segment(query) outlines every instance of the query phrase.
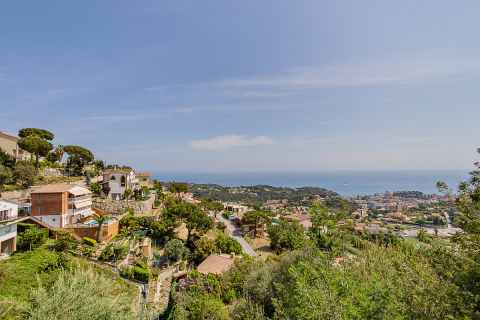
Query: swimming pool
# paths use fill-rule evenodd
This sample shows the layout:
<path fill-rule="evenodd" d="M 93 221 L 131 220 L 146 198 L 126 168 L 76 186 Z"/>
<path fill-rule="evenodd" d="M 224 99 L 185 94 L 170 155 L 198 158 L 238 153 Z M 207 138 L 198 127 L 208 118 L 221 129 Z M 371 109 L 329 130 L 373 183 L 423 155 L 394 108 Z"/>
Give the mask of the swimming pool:
<path fill-rule="evenodd" d="M 89 222 L 89 224 L 98 224 L 98 222 L 96 221 L 91 221 L 93 222 Z M 104 224 L 107 222 L 111 221 L 111 219 L 109 219 L 105 221 Z"/>

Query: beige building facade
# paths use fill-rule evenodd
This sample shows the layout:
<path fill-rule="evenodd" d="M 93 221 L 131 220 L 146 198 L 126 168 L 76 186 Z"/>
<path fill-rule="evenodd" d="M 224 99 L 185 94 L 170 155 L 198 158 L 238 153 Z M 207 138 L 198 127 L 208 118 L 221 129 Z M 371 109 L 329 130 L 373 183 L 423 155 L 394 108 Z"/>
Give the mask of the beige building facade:
<path fill-rule="evenodd" d="M 1 148 L 11 155 L 17 160 L 23 160 L 21 161 L 28 160 L 30 157 L 30 153 L 18 147 L 18 142 L 21 138 L 17 136 L 6 134 L 1 131 L 0 132 L 0 148 Z"/>

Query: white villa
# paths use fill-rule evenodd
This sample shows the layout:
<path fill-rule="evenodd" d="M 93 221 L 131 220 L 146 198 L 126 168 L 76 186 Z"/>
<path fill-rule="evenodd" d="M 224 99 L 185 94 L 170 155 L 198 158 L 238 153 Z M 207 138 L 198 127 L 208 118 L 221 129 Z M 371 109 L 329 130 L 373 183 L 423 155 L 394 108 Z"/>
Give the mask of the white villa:
<path fill-rule="evenodd" d="M 17 235 L 18 211 L 18 203 L 7 200 L 0 200 L 0 254 L 11 253 L 16 251 Z"/>
<path fill-rule="evenodd" d="M 135 184 L 139 182 L 138 178 L 136 178 L 134 169 L 114 169 L 107 169 L 103 174 L 103 183 L 100 183 L 102 186 L 106 184 L 110 187 L 110 191 L 108 197 L 113 200 L 121 200 L 126 189 L 135 189 Z M 107 197 L 102 190 L 101 196 L 103 199 Z"/>

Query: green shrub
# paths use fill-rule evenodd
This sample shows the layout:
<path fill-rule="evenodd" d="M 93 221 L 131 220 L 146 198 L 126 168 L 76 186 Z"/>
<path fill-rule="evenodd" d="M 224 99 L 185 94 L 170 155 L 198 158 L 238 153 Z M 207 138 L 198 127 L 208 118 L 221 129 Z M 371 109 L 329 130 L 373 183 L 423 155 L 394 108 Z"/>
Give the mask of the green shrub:
<path fill-rule="evenodd" d="M 31 229 L 35 228 L 35 224 L 23 223 L 19 222 L 18 224 L 17 222 L 17 232 L 20 233 L 24 232 L 27 229 Z"/>
<path fill-rule="evenodd" d="M 112 246 L 107 246 L 102 252 L 100 255 L 99 259 L 104 260 L 106 260 L 110 259 L 113 255 L 113 251 Z"/>
<path fill-rule="evenodd" d="M 125 246 L 114 246 L 113 249 L 114 254 L 117 258 L 121 257 L 128 252 L 128 248 Z"/>
<path fill-rule="evenodd" d="M 120 274 L 125 277 L 131 279 L 133 279 L 133 272 L 131 268 L 130 268 L 127 267 L 122 269 Z"/>
<path fill-rule="evenodd" d="M 82 244 L 85 244 L 93 247 L 97 246 L 97 241 L 93 239 L 87 238 L 89 237 L 84 237 L 82 240 Z"/>
<path fill-rule="evenodd" d="M 141 268 L 144 269 L 148 269 L 148 267 L 144 262 L 140 261 L 136 263 L 136 266 Z"/>
<path fill-rule="evenodd" d="M 134 267 L 133 270 L 134 278 L 140 281 L 147 282 L 149 282 L 150 278 L 150 272 L 147 270 L 140 267 Z"/>
<path fill-rule="evenodd" d="M 154 267 L 152 269 L 152 275 L 155 280 L 158 276 L 159 276 L 161 272 L 160 268 Z"/>
<path fill-rule="evenodd" d="M 47 239 L 49 238 L 50 230 L 47 228 L 40 228 L 40 232 L 41 230 L 44 234 L 44 238 Z"/>
<path fill-rule="evenodd" d="M 30 187 L 28 186 L 21 185 L 17 185 L 15 186 L 1 187 L 0 190 L 1 192 L 5 191 L 20 190 L 28 189 Z"/>
<path fill-rule="evenodd" d="M 94 248 L 88 248 L 84 251 L 83 255 L 87 257 L 91 257 L 96 253 L 96 249 Z"/>

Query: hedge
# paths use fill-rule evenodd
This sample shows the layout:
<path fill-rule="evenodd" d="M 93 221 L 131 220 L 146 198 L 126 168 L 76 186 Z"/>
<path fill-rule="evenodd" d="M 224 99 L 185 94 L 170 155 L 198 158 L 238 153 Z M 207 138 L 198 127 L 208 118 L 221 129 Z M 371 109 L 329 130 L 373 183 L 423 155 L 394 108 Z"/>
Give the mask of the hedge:
<path fill-rule="evenodd" d="M 136 263 L 136 266 L 144 269 L 148 269 L 147 265 L 143 262 L 141 261 L 140 261 Z"/>
<path fill-rule="evenodd" d="M 116 257 L 120 257 L 124 252 L 128 250 L 129 249 L 125 246 L 114 246 L 113 249 L 113 251 Z"/>
<path fill-rule="evenodd" d="M 147 282 L 149 282 L 150 278 L 150 271 L 137 266 L 133 268 L 134 278 L 140 281 Z"/>
<path fill-rule="evenodd" d="M 17 232 L 20 233 L 24 232 L 27 229 L 34 229 L 35 225 L 36 224 L 23 223 L 19 222 L 18 224 L 17 222 Z"/>
<path fill-rule="evenodd" d="M 2 187 L 0 188 L 0 192 L 6 191 L 21 190 L 27 189 L 31 187 L 27 186 L 20 185 L 22 186 L 20 186 L 16 185 L 18 186 L 14 186 Z"/>
<path fill-rule="evenodd" d="M 84 237 L 82 240 L 82 244 L 85 244 L 93 247 L 97 246 L 97 241 L 93 239 L 87 238 L 89 237 Z"/>

